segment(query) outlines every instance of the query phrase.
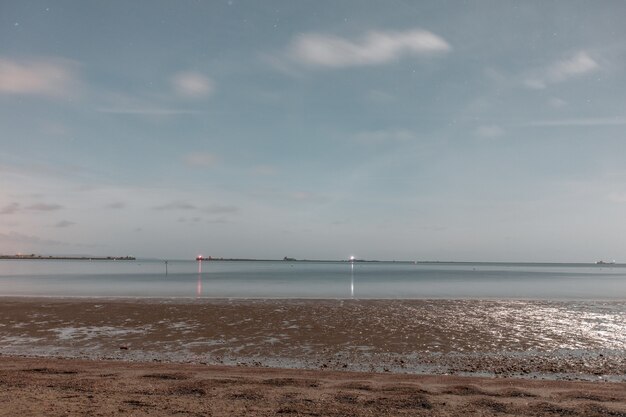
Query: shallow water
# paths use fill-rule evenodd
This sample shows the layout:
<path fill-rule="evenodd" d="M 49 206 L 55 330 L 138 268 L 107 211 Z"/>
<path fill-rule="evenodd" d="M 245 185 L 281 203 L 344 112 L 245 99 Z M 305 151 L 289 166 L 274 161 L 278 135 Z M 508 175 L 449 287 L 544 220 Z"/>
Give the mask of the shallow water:
<path fill-rule="evenodd" d="M 144 297 L 225 298 L 296 298 L 365 299 L 369 298 L 424 299 L 434 298 L 453 299 L 466 298 L 592 300 L 626 300 L 626 267 L 619 265 L 567 264 L 412 263 L 386 262 L 373 263 L 256 261 L 168 261 L 167 268 L 163 261 L 110 261 L 0 260 L 0 296 Z"/>

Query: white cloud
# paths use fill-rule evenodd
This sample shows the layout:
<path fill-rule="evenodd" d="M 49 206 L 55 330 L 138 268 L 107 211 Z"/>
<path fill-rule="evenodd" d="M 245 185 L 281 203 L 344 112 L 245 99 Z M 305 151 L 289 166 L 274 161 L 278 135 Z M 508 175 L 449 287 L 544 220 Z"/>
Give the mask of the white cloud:
<path fill-rule="evenodd" d="M 172 83 L 177 93 L 183 97 L 192 98 L 201 98 L 209 96 L 214 90 L 214 82 L 209 78 L 197 72 L 181 72 L 173 76 Z"/>
<path fill-rule="evenodd" d="M 571 57 L 555 62 L 543 70 L 535 71 L 535 74 L 525 79 L 524 84 L 528 87 L 534 89 L 545 89 L 549 84 L 563 82 L 570 79 L 582 76 L 600 69 L 600 65 L 585 51 L 579 51 Z"/>
<path fill-rule="evenodd" d="M 206 152 L 194 152 L 184 156 L 184 160 L 185 164 L 191 167 L 209 168 L 214 166 L 217 162 L 217 158 L 214 154 Z"/>
<path fill-rule="evenodd" d="M 597 70 L 600 66 L 585 51 L 581 51 L 572 57 L 558 62 L 552 65 L 552 66 L 549 70 L 549 77 L 555 81 L 562 81 L 572 77 L 582 75 Z"/>
<path fill-rule="evenodd" d="M 16 60 L 0 58 L 0 94 L 29 95 L 37 95 L 55 97 L 66 97 L 75 95 L 78 89 L 78 77 L 76 71 L 76 62 L 56 58 L 27 60 Z"/>
<path fill-rule="evenodd" d="M 337 36 L 314 33 L 300 34 L 292 41 L 288 53 L 291 60 L 307 66 L 324 68 L 340 68 L 352 66 L 375 65 L 382 64 L 396 60 L 403 56 L 410 55 L 421 55 L 448 51 L 452 48 L 444 39 L 428 31 L 418 29 L 404 32 L 384 31 L 369 31 L 358 41 L 354 41 Z"/>
<path fill-rule="evenodd" d="M 485 125 L 478 127 L 475 131 L 475 135 L 485 138 L 495 138 L 501 136 L 505 133 L 502 128 L 496 125 Z"/>

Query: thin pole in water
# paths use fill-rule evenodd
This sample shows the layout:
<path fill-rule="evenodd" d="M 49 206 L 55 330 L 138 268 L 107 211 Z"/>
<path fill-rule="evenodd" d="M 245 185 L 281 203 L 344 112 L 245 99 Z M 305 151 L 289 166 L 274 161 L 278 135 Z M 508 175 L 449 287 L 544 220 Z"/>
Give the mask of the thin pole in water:
<path fill-rule="evenodd" d="M 167 277 L 168 273 L 168 261 L 166 261 L 168 260 L 164 261 L 165 265 L 165 274 Z"/>

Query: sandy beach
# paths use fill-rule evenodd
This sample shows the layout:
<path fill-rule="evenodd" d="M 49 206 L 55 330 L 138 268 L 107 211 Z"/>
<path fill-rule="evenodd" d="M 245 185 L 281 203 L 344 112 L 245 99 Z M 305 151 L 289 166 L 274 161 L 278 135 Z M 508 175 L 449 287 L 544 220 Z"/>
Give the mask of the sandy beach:
<path fill-rule="evenodd" d="M 3 415 L 52 415 L 81 414 L 104 415 L 128 414 L 137 415 L 463 415 L 543 415 L 626 416 L 626 363 L 624 345 L 624 303 L 468 300 L 231 300 L 6 298 L 0 304 L 0 377 Z"/>
<path fill-rule="evenodd" d="M 516 379 L 445 376 L 421 376 L 392 374 L 205 366 L 201 365 L 133 363 L 117 361 L 96 361 L 0 357 L 0 416 L 122 415 L 145 416 L 177 415 L 218 416 L 382 416 L 458 416 L 465 415 L 488 416 L 626 416 L 626 392 L 624 384 L 558 381 L 536 381 Z"/>

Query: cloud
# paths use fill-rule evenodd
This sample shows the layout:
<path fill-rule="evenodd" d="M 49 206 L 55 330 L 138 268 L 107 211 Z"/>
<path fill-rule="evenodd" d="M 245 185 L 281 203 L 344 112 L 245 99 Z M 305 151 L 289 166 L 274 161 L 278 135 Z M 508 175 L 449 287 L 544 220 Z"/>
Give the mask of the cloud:
<path fill-rule="evenodd" d="M 572 77 L 582 75 L 597 70 L 600 66 L 585 51 L 581 51 L 572 57 L 558 62 L 552 65 L 548 72 L 551 79 L 555 81 L 562 81 Z"/>
<path fill-rule="evenodd" d="M 13 244 L 26 244 L 49 245 L 67 245 L 67 243 L 54 240 L 43 239 L 36 236 L 24 235 L 19 233 L 13 232 L 8 233 L 0 233 L 0 242 L 3 242 Z"/>
<path fill-rule="evenodd" d="M 185 155 L 183 159 L 186 165 L 191 167 L 208 168 L 213 167 L 217 162 L 217 158 L 214 154 L 206 152 L 196 152 Z"/>
<path fill-rule="evenodd" d="M 568 105 L 567 101 L 564 100 L 557 97 L 553 97 L 549 99 L 548 103 L 551 107 L 556 108 L 560 108 Z"/>
<path fill-rule="evenodd" d="M 496 125 L 486 125 L 478 127 L 475 131 L 475 134 L 480 137 L 487 138 L 495 138 L 501 136 L 505 133 L 503 129 Z"/>
<path fill-rule="evenodd" d="M 368 92 L 367 96 L 369 100 L 380 103 L 388 103 L 394 101 L 396 97 L 392 94 L 388 92 L 380 90 L 372 90 Z"/>
<path fill-rule="evenodd" d="M 568 119 L 546 120 L 530 122 L 524 126 L 539 127 L 556 127 L 579 126 L 617 126 L 626 125 L 626 117 L 613 117 L 611 118 L 588 118 Z"/>
<path fill-rule="evenodd" d="M 25 209 L 35 211 L 54 211 L 59 210 L 63 208 L 63 206 L 56 204 L 37 203 L 29 206 L 25 207 Z"/>
<path fill-rule="evenodd" d="M 182 217 L 181 216 L 178 220 L 178 222 L 183 223 L 197 223 L 202 221 L 203 219 L 200 217 L 196 217 L 198 216 L 190 218 Z"/>
<path fill-rule="evenodd" d="M 64 228 L 69 227 L 77 223 L 65 220 L 62 220 L 55 224 L 55 227 L 60 228 Z"/>
<path fill-rule="evenodd" d="M 239 208 L 235 206 L 231 205 L 224 205 L 214 204 L 216 205 L 211 205 L 202 209 L 202 211 L 212 214 L 233 214 L 239 212 Z"/>
<path fill-rule="evenodd" d="M 17 203 L 11 203 L 7 205 L 0 209 L 0 214 L 6 215 L 11 214 L 13 214 L 19 211 L 20 205 Z"/>
<path fill-rule="evenodd" d="M 34 211 L 41 211 L 46 212 L 59 210 L 63 208 L 63 206 L 56 204 L 37 203 L 27 206 L 22 206 L 18 203 L 13 202 L 7 205 L 0 209 L 0 214 L 14 214 L 23 211 L 27 210 Z"/>
<path fill-rule="evenodd" d="M 190 114 L 199 114 L 203 112 L 197 110 L 187 109 L 165 108 L 146 107 L 144 108 L 124 108 L 104 107 L 101 108 L 97 108 L 96 111 L 103 113 L 119 114 L 136 115 L 159 116 L 166 116 Z"/>
<path fill-rule="evenodd" d="M 196 210 L 197 208 L 196 206 L 189 203 L 183 202 L 173 202 L 167 204 L 155 207 L 153 208 L 156 210 L 162 211 L 167 210 Z"/>
<path fill-rule="evenodd" d="M 360 142 L 367 143 L 372 143 L 391 142 L 389 141 L 398 142 L 407 141 L 416 139 L 416 135 L 411 131 L 403 129 L 385 129 L 381 130 L 377 130 L 360 132 L 355 135 L 354 139 Z"/>
<path fill-rule="evenodd" d="M 383 64 L 397 60 L 404 56 L 418 56 L 451 50 L 451 46 L 441 37 L 425 30 L 417 29 L 403 32 L 387 31 L 369 31 L 360 40 L 356 41 L 336 36 L 316 33 L 299 34 L 291 43 L 288 49 L 288 56 L 292 61 L 309 67 L 326 68 L 341 68 L 354 66 L 375 65 Z"/>
<path fill-rule="evenodd" d="M 212 94 L 214 90 L 214 82 L 209 78 L 197 72 L 181 72 L 172 77 L 172 83 L 177 93 L 181 96 L 188 98 L 201 98 L 206 97 Z"/>
<path fill-rule="evenodd" d="M 536 71 L 535 75 L 527 78 L 524 82 L 527 87 L 534 89 L 542 89 L 546 88 L 548 84 L 563 82 L 567 80 L 581 76 L 598 70 L 601 66 L 585 51 L 580 51 L 570 57 L 556 62 L 545 69 L 540 71 Z"/>
<path fill-rule="evenodd" d="M 106 208 L 115 209 L 122 209 L 126 207 L 126 203 L 122 202 L 114 202 L 107 205 Z"/>
<path fill-rule="evenodd" d="M 529 78 L 524 81 L 525 86 L 529 88 L 537 90 L 544 89 L 547 87 L 545 80 L 534 78 Z"/>
<path fill-rule="evenodd" d="M 272 176 L 277 174 L 279 170 L 275 167 L 270 165 L 260 165 L 253 168 L 252 171 L 253 174 L 259 176 Z"/>
<path fill-rule="evenodd" d="M 296 191 L 286 194 L 287 198 L 294 201 L 301 202 L 320 203 L 324 203 L 328 201 L 328 198 L 324 196 L 318 194 L 305 191 Z"/>
<path fill-rule="evenodd" d="M 164 211 L 174 210 L 191 211 L 196 211 L 203 212 L 211 214 L 222 214 L 235 213 L 239 211 L 238 207 L 231 205 L 224 205 L 216 204 L 205 206 L 199 206 L 182 201 L 176 201 L 160 206 L 154 207 L 155 210 Z M 180 218 L 185 220 L 187 218 Z"/>
<path fill-rule="evenodd" d="M 162 94 L 145 96 L 139 95 L 131 95 L 126 93 L 116 92 L 108 92 L 102 96 L 103 102 L 94 109 L 101 113 L 128 115 L 149 116 L 169 116 L 186 115 L 203 114 L 205 112 L 189 106 L 183 106 L 178 103 L 172 104 L 173 97 L 172 94 Z"/>
<path fill-rule="evenodd" d="M 615 192 L 611 192 L 607 197 L 609 201 L 616 203 L 626 203 L 626 193 Z"/>
<path fill-rule="evenodd" d="M 79 84 L 76 69 L 76 62 L 56 58 L 23 60 L 15 60 L 0 57 L 0 94 L 23 95 L 36 95 L 54 97 L 66 97 L 75 95 Z"/>

